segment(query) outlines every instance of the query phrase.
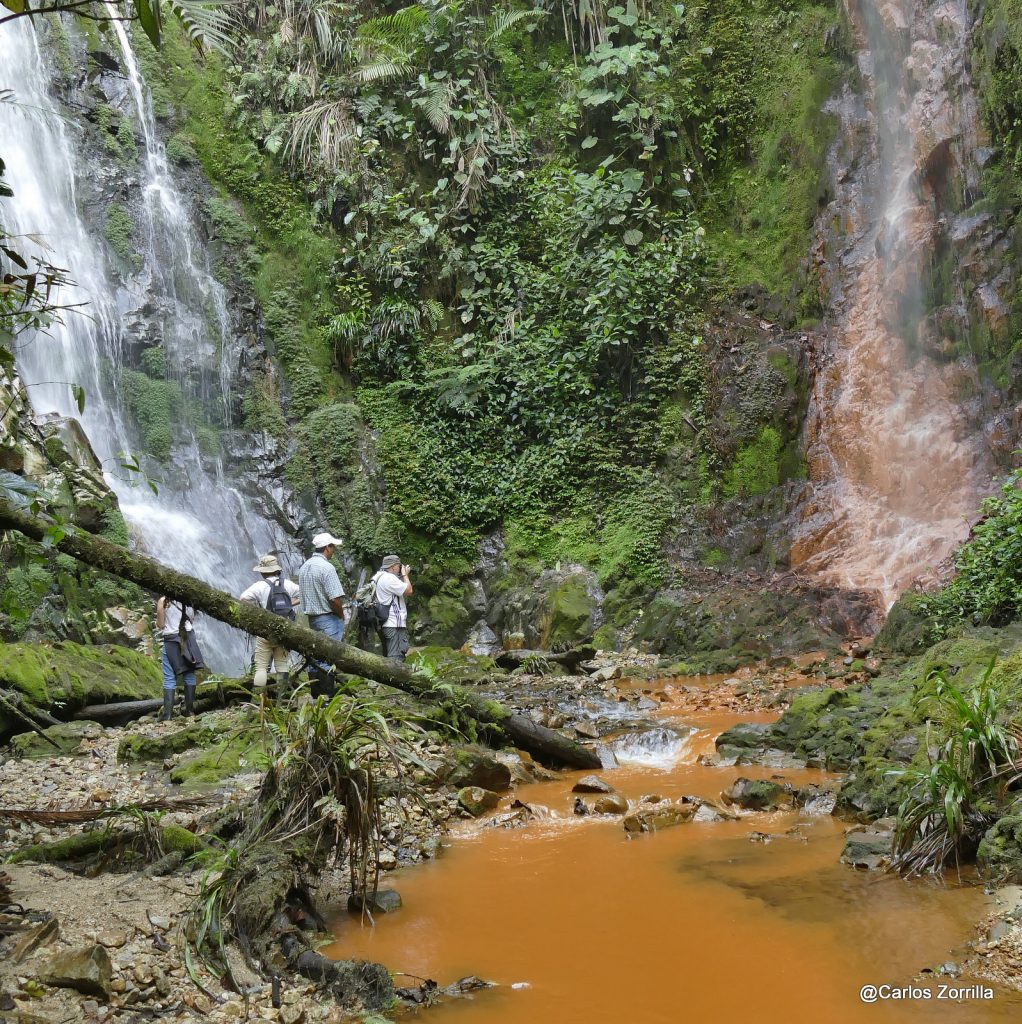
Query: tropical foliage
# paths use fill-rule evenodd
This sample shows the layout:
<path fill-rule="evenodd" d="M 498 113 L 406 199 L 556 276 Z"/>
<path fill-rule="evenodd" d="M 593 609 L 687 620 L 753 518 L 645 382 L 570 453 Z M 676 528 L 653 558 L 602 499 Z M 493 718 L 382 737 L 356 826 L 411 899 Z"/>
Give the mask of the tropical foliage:
<path fill-rule="evenodd" d="M 895 845 L 895 866 L 903 873 L 912 875 L 970 861 L 988 828 L 1003 814 L 1008 789 L 1018 782 L 1022 768 L 1019 731 L 1007 723 L 1008 716 L 996 688 L 991 683 L 993 661 L 971 692 L 962 693 L 943 672 L 935 672 L 928 681 L 934 689 L 921 698 L 938 733 L 945 738 L 927 768 L 902 773 L 912 788 L 899 809 Z"/>

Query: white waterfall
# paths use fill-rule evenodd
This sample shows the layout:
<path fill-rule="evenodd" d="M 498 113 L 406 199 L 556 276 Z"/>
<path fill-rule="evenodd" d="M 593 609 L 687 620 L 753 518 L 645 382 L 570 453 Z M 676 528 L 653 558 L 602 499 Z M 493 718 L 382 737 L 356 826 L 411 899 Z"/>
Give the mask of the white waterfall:
<path fill-rule="evenodd" d="M 61 301 L 87 303 L 84 316 L 73 313 L 21 346 L 16 359 L 36 414 L 54 413 L 80 418 L 138 546 L 162 562 L 236 594 L 256 578 L 250 569 L 259 555 L 287 544 L 276 528 L 257 513 L 243 491 L 237 468 L 202 453 L 183 412 L 174 426 L 172 451 L 166 465 L 142 459 L 148 475 L 158 481 L 158 494 L 120 468 L 121 454 L 138 450 L 138 437 L 117 393 L 117 370 L 122 369 L 132 327 L 145 322 L 147 345 L 159 344 L 166 355 L 169 379 L 179 381 L 186 400 L 208 410 L 212 420 L 228 426 L 233 371 L 238 354 L 223 288 L 214 280 L 184 199 L 173 181 L 127 32 L 119 21 L 113 24 L 122 52 L 144 152 L 137 171 L 142 217 L 138 272 L 117 274 L 99 232 L 104 211 L 82 210 L 80 182 L 97 169 L 87 166 L 74 123 L 64 117 L 53 97 L 50 65 L 28 18 L 0 27 L 0 87 L 14 90 L 17 105 L 0 103 L 0 144 L 14 198 L 0 203 L 0 219 L 9 233 L 36 238 L 49 249 L 51 260 L 68 269 L 75 286 L 63 290 Z M 202 621 L 198 632 L 211 669 L 238 672 L 246 666 L 246 637 L 217 623 Z M 71 385 L 81 385 L 87 394 L 84 414 L 78 414 Z M 35 242 L 22 236 L 18 243 L 28 251 Z"/>

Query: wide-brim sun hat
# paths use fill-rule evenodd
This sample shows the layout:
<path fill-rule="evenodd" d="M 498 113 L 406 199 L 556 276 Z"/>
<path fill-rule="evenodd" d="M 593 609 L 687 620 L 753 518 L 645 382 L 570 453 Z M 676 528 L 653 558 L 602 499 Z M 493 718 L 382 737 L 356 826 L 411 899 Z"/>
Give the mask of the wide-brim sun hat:
<path fill-rule="evenodd" d="M 252 571 L 264 574 L 276 574 L 283 571 L 275 555 L 269 554 L 261 557 L 258 563 L 253 567 Z"/>
<path fill-rule="evenodd" d="M 321 532 L 313 537 L 312 542 L 314 550 L 319 550 L 329 546 L 341 546 L 344 542 L 340 539 L 335 537 L 328 532 Z"/>
<path fill-rule="evenodd" d="M 400 558 L 396 555 L 386 555 L 381 562 L 381 569 L 388 569 L 400 564 Z"/>

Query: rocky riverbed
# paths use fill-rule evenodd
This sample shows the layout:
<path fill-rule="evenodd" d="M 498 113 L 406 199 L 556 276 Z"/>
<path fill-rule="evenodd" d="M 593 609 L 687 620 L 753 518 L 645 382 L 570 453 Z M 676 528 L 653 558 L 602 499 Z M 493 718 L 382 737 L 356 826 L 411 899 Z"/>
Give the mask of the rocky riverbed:
<path fill-rule="evenodd" d="M 73 871 L 63 863 L 7 863 L 8 908 L 2 919 L 1 1010 L 24 1024 L 36 1021 L 179 1019 L 305 1021 L 342 1019 L 350 1010 L 327 997 L 312 982 L 285 977 L 279 1008 L 271 1006 L 271 984 L 236 955 L 229 984 L 198 958 L 184 959 L 189 918 L 203 879 L 202 859 L 166 862 L 167 871 L 107 871 L 101 854 Z M 827 767 L 784 739 L 785 710 L 807 703 L 824 706 L 873 685 L 891 667 L 865 647 L 851 647 L 837 655 L 814 654 L 746 667 L 730 675 L 692 677 L 658 658 L 635 650 L 592 656 L 571 675 L 553 674 L 554 666 L 529 663 L 552 674 L 492 672 L 481 689 L 545 725 L 595 745 L 610 771 L 618 756 L 644 756 L 643 743 L 663 744 L 661 733 L 676 731 L 678 742 L 699 742 L 698 763 L 711 767 L 749 767 L 719 797 L 682 807 L 679 820 L 733 821 L 744 813 L 807 807 L 826 814 L 850 783 L 837 774 L 829 784 L 786 782 L 804 767 Z M 81 811 L 89 818 L 106 808 L 152 805 L 151 819 L 167 835 L 193 832 L 216 809 L 251 806 L 267 765 L 258 738 L 238 739 L 259 712 L 249 704 L 166 723 L 144 720 L 118 729 L 76 722 L 48 729 L 49 741 L 31 732 L 15 739 L 0 770 L 0 853 L 8 858 L 34 844 L 50 844 L 126 824 L 123 816 L 75 823 L 11 812 Z M 515 790 L 557 775 L 513 750 L 492 751 L 423 731 L 412 740 L 423 769 L 414 780 L 422 799 L 392 793 L 383 799 L 380 889 L 389 891 L 386 872 L 440 855 L 449 821 L 479 816 L 481 825 L 525 826 L 543 812 L 515 800 Z M 1022 930 L 1010 890 L 1005 890 L 1002 917 L 983 923 L 969 958 L 954 969 L 1021 988 Z M 656 828 L 670 801 L 630 802 L 584 786 L 576 799 L 576 813 L 618 815 L 640 832 Z M 888 862 L 890 821 L 849 822 L 845 858 L 852 866 L 882 868 Z M 348 913 L 349 875 L 340 864 L 314 879 L 316 906 L 328 920 Z M 686 733 L 673 724 L 685 718 L 739 725 L 723 735 Z M 463 677 L 474 662 L 452 653 L 443 672 Z M 383 896 L 376 913 L 394 909 L 397 897 Z M 751 838 L 772 838 L 754 829 Z"/>

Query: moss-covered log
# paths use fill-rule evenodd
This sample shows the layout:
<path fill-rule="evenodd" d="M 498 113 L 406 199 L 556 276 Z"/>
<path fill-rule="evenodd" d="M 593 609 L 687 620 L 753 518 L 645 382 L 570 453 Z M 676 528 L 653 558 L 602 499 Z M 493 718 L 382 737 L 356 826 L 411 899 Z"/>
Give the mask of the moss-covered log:
<path fill-rule="evenodd" d="M 137 829 L 125 828 L 99 828 L 78 833 L 50 843 L 35 844 L 22 848 L 7 858 L 7 863 L 15 864 L 24 862 L 45 863 L 70 863 L 87 860 L 99 855 L 118 856 L 127 851 L 137 849 L 142 842 L 141 834 Z M 200 837 L 180 826 L 169 825 L 157 829 L 158 843 L 164 854 L 177 853 L 188 855 L 205 848 L 206 844 Z"/>
<path fill-rule="evenodd" d="M 68 528 L 53 546 L 89 565 L 176 600 L 180 600 L 229 625 L 320 662 L 332 664 L 342 672 L 373 679 L 422 698 L 435 697 L 432 681 L 419 675 L 403 662 L 379 657 L 300 626 L 262 608 L 241 601 L 190 576 L 80 530 Z M 467 689 L 456 688 L 455 700 L 475 720 L 499 728 L 508 739 L 543 762 L 578 768 L 600 768 L 600 760 L 594 752 L 571 740 Z M 47 536 L 50 523 L 0 499 L 0 528 L 14 530 L 40 542 Z"/>

